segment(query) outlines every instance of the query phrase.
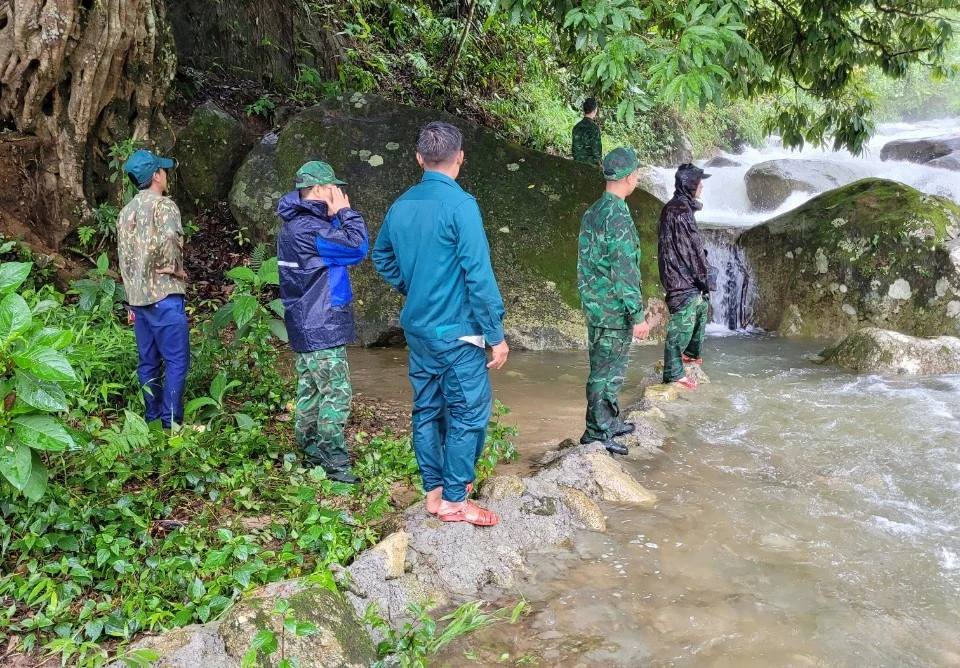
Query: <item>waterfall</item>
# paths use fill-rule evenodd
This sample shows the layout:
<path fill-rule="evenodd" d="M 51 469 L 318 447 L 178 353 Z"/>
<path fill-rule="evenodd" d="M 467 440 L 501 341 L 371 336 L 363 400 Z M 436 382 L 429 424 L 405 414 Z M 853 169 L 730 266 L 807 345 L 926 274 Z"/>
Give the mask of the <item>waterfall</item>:
<path fill-rule="evenodd" d="M 717 270 L 717 291 L 711 294 L 712 314 L 712 323 L 722 326 L 731 330 L 742 330 L 752 326 L 756 296 L 756 285 L 752 271 L 743 249 L 736 241 L 739 230 L 723 229 L 702 229 L 701 232 L 708 255 L 708 263 Z"/>

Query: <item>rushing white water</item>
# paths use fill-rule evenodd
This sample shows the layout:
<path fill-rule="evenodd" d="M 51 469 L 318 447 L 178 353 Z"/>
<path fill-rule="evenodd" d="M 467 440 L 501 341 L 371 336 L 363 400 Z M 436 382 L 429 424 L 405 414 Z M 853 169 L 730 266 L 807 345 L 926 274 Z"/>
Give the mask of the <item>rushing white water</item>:
<path fill-rule="evenodd" d="M 743 248 L 737 244 L 734 236 L 730 231 L 705 229 L 702 233 L 707 251 L 710 264 L 717 269 L 717 289 L 711 294 L 712 314 L 712 323 L 732 331 L 747 329 L 753 325 L 754 308 L 757 296 L 756 283 Z"/>
<path fill-rule="evenodd" d="M 721 154 L 741 165 L 732 167 L 715 167 L 708 169 L 713 177 L 704 182 L 703 202 L 705 207 L 698 215 L 698 220 L 734 227 L 750 227 L 796 207 L 820 193 L 795 193 L 774 212 L 761 212 L 753 208 L 747 195 L 744 177 L 749 168 L 761 162 L 778 159 L 818 159 L 839 163 L 851 169 L 857 178 L 878 177 L 902 182 L 924 192 L 944 196 L 960 203 L 960 172 L 906 162 L 880 160 L 880 153 L 883 146 L 892 140 L 944 136 L 954 136 L 960 132 L 960 117 L 916 123 L 904 123 L 881 125 L 873 138 L 865 155 L 858 158 L 845 151 L 833 152 L 807 147 L 799 151 L 784 149 L 777 138 L 772 138 L 766 147 L 759 149 L 748 148 L 743 154 Z M 669 192 L 673 191 L 674 168 L 655 168 L 656 173 Z"/>

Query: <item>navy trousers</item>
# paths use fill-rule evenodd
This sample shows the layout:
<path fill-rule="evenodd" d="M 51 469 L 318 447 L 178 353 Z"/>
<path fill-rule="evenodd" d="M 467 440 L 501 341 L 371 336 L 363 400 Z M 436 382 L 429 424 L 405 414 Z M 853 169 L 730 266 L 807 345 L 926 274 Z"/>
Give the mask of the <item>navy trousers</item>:
<path fill-rule="evenodd" d="M 412 420 L 414 448 L 425 492 L 443 486 L 442 499 L 451 502 L 460 502 L 466 499 L 466 484 L 473 482 L 476 476 L 476 464 L 483 450 L 492 407 L 492 393 L 486 366 L 487 361 L 484 349 L 469 343 L 422 339 L 408 334 L 406 338 L 409 350 L 409 375 L 414 395 Z"/>
<path fill-rule="evenodd" d="M 134 328 L 139 355 L 138 377 L 144 394 L 147 423 L 159 419 L 165 428 L 169 428 L 172 422 L 183 423 L 183 395 L 190 362 L 189 331 L 183 295 L 170 295 L 153 305 L 130 307 L 135 316 Z"/>

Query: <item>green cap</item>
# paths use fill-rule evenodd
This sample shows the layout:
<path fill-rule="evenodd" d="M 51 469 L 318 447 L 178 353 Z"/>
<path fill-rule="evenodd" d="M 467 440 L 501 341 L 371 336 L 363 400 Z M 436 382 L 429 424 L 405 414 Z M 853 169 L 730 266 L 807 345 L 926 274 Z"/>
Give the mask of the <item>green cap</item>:
<path fill-rule="evenodd" d="M 604 178 L 609 181 L 614 181 L 619 180 L 627 176 L 633 171 L 640 167 L 640 163 L 635 151 L 631 148 L 620 147 L 613 150 L 604 158 L 602 165 Z"/>
<path fill-rule="evenodd" d="M 312 161 L 303 165 L 298 171 L 296 175 L 296 179 L 295 188 L 299 189 L 313 186 L 333 184 L 340 185 L 347 185 L 344 181 L 337 179 L 333 169 L 329 164 L 321 161 Z"/>

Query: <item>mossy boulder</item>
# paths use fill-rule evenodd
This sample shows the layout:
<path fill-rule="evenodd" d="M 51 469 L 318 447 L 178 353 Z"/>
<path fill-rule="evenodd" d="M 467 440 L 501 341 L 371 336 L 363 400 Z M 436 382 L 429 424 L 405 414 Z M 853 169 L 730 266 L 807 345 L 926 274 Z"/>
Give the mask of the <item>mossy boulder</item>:
<path fill-rule="evenodd" d="M 925 338 L 914 337 L 887 330 L 872 327 L 862 329 L 852 334 L 835 347 L 827 350 L 821 355 L 824 361 L 854 372 L 868 373 L 919 375 L 940 375 L 960 373 L 960 338 L 948 336 Z"/>
<path fill-rule="evenodd" d="M 366 668 L 376 660 L 376 653 L 371 639 L 352 606 L 341 595 L 322 586 L 309 584 L 302 580 L 293 580 L 269 585 L 237 603 L 228 611 L 218 630 L 228 655 L 241 659 L 247 653 L 256 634 L 265 629 L 271 630 L 279 642 L 283 629 L 284 616 L 273 613 L 278 600 L 286 600 L 290 606 L 289 613 L 299 623 L 310 622 L 316 627 L 316 633 L 299 637 L 288 632 L 283 638 L 286 659 L 297 658 L 302 668 Z M 277 668 L 281 658 L 279 652 L 270 655 L 259 653 L 257 668 Z"/>
<path fill-rule="evenodd" d="M 389 206 L 400 194 L 419 181 L 422 173 L 415 160 L 415 139 L 420 126 L 432 120 L 447 120 L 463 130 L 466 163 L 458 181 L 479 200 L 495 269 L 507 308 L 506 328 L 511 345 L 536 349 L 581 346 L 586 335 L 576 287 L 577 240 L 582 213 L 601 195 L 605 183 L 596 167 L 527 149 L 498 137 L 495 133 L 445 113 L 391 103 L 356 93 L 312 107 L 293 117 L 280 131 L 275 144 L 268 142 L 255 148 L 237 173 L 230 196 L 231 209 L 255 240 L 272 240 L 280 223 L 272 212 L 281 194 L 292 189 L 295 171 L 307 160 L 325 160 L 346 183 L 352 205 L 364 215 L 374 239 Z M 383 343 L 397 325 L 402 299 L 378 276 L 368 260 L 352 270 L 360 343 Z M 656 224 L 662 202 L 640 189 L 628 200 L 642 240 L 644 295 L 660 295 L 656 259 Z"/>
<path fill-rule="evenodd" d="M 174 150 L 178 162 L 177 175 L 178 182 L 190 199 L 204 206 L 213 204 L 224 199 L 229 191 L 235 173 L 245 153 L 245 136 L 243 124 L 210 100 L 195 109 L 187 124 L 179 133 Z"/>
<path fill-rule="evenodd" d="M 865 179 L 819 196 L 798 208 L 741 234 L 740 242 L 755 273 L 758 295 L 755 313 L 758 326 L 790 335 L 841 338 L 868 324 L 917 336 L 956 334 L 960 328 L 960 206 L 944 198 L 926 195 L 904 184 L 878 179 Z"/>

